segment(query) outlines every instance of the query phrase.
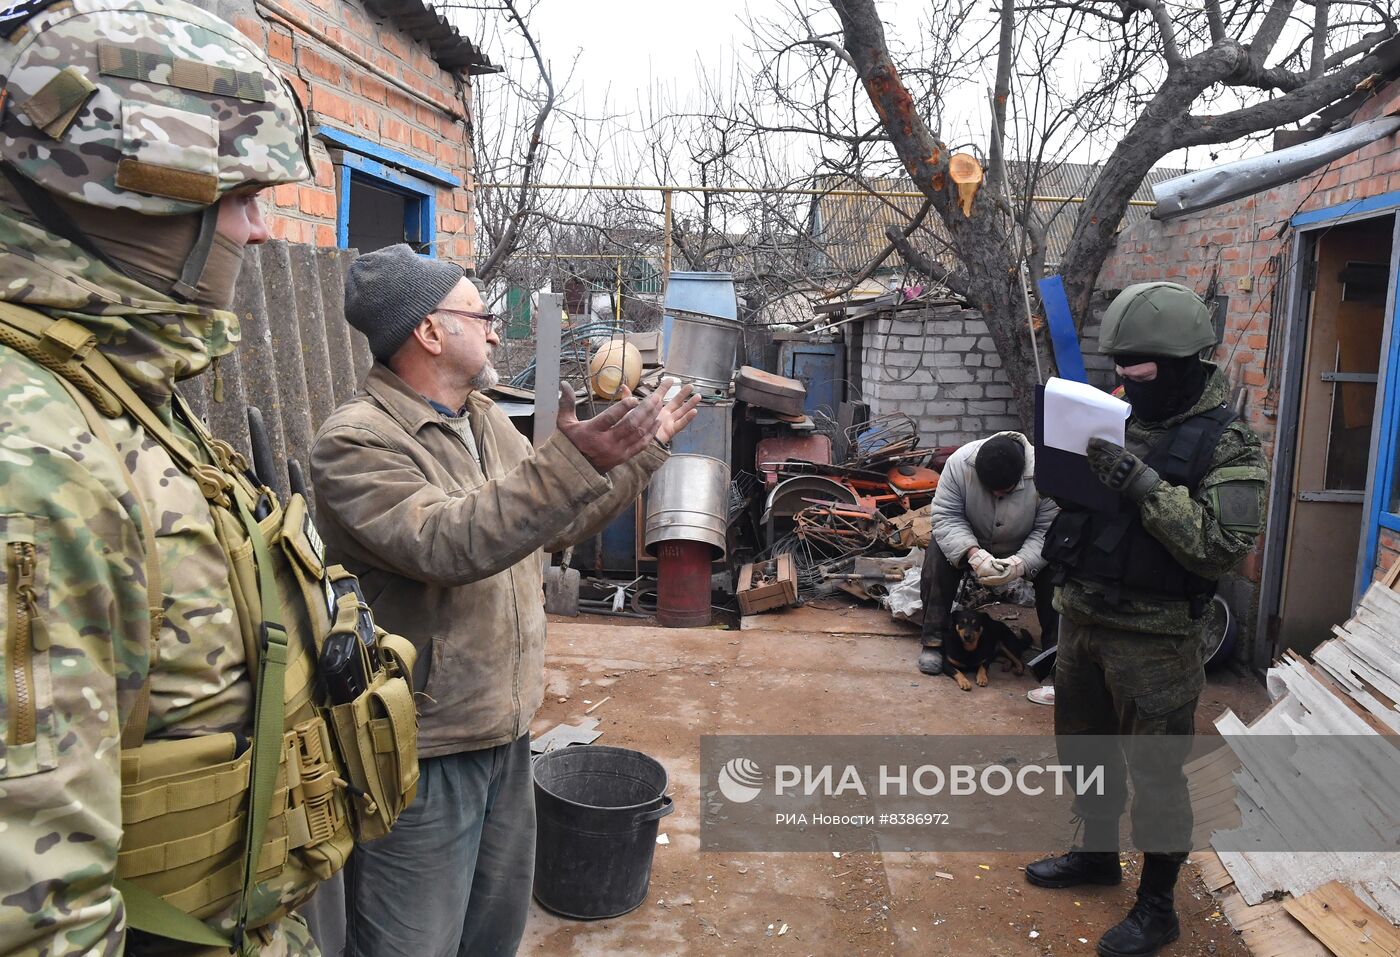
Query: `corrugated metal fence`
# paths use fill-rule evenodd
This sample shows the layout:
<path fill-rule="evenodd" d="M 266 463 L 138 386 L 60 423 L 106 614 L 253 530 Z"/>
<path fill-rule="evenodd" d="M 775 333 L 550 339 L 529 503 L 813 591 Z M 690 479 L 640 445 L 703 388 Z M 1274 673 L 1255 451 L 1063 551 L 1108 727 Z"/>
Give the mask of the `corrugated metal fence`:
<path fill-rule="evenodd" d="M 208 372 L 182 384 L 181 390 L 197 413 L 205 419 L 216 436 L 227 440 L 251 460 L 247 410 L 249 404 L 260 408 L 278 466 L 271 476 L 259 476 L 284 498 L 288 494 L 287 459 L 295 458 L 309 477 L 309 453 L 316 430 L 338 403 L 351 396 L 373 360 L 366 339 L 344 321 L 344 276 L 355 251 L 273 241 L 247 249 L 232 308 L 242 323 L 242 342 L 232 355 L 220 360 L 218 372 L 223 382 L 223 402 L 213 402 L 214 375 Z"/>

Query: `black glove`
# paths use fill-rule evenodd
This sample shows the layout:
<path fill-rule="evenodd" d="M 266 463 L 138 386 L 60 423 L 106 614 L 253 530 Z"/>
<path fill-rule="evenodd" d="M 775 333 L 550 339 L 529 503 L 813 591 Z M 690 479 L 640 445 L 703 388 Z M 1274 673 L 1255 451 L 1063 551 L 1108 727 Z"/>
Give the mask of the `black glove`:
<path fill-rule="evenodd" d="M 1121 446 L 1099 438 L 1091 438 L 1088 443 L 1087 456 L 1090 467 L 1101 482 L 1109 489 L 1125 496 L 1138 504 L 1162 482 L 1159 474 Z"/>

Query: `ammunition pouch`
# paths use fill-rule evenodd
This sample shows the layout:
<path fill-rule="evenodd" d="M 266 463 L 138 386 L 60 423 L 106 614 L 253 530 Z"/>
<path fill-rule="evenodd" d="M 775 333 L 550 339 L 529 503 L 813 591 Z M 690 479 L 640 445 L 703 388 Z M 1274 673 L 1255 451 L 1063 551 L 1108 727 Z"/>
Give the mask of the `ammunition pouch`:
<path fill-rule="evenodd" d="M 356 840 L 367 841 L 386 835 L 419 788 L 419 759 L 417 755 L 417 716 L 413 706 L 413 646 L 399 636 L 378 631 L 378 652 L 385 664 L 373 672 L 369 687 L 355 700 L 330 707 L 330 720 L 351 782 L 361 799 L 356 808 Z"/>
<path fill-rule="evenodd" d="M 384 836 L 415 795 L 418 780 L 417 749 L 417 723 L 411 680 L 416 651 L 407 640 L 375 628 L 375 649 L 369 649 L 357 640 L 354 645 L 364 657 L 365 673 L 370 676 L 367 688 L 351 701 L 328 707 L 329 722 L 344 761 L 347 777 L 358 799 L 354 815 L 356 840 L 365 841 Z M 354 634 L 359 614 L 354 595 L 343 595 L 338 602 L 338 612 L 333 632 Z M 339 566 L 332 566 L 331 574 L 349 575 Z"/>

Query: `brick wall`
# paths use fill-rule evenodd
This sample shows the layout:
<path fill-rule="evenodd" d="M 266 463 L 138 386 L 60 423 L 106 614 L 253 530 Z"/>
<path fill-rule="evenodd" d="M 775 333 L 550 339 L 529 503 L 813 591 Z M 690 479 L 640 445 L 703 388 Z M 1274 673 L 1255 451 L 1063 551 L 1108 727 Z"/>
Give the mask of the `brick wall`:
<path fill-rule="evenodd" d="M 1384 577 L 1393 567 L 1400 558 L 1400 534 L 1390 529 L 1383 527 L 1379 529 L 1378 544 L 1373 580 L 1378 580 Z"/>
<path fill-rule="evenodd" d="M 326 124 L 459 175 L 466 188 L 438 187 L 436 198 L 436 249 L 438 256 L 472 265 L 474 253 L 474 221 L 472 215 L 472 154 L 466 125 L 384 80 L 313 36 L 305 27 L 318 32 L 416 90 L 469 116 L 468 79 L 441 70 L 425 46 L 394 25 L 371 14 L 358 0 L 275 0 L 299 26 L 295 28 L 253 0 L 200 0 L 263 47 L 293 85 L 315 124 Z M 335 246 L 338 176 L 324 142 L 312 141 L 313 181 L 275 188 L 265 209 L 272 237 L 321 246 Z"/>
<path fill-rule="evenodd" d="M 872 416 L 901 411 L 913 417 L 920 426 L 921 446 L 957 445 L 997 431 L 1022 428 L 1010 401 L 1012 393 L 981 313 L 952 305 L 880 313 L 862 321 L 860 376 L 862 398 L 869 404 Z"/>
<path fill-rule="evenodd" d="M 1277 370 L 1265 368 L 1272 337 L 1283 335 L 1283 327 L 1274 328 L 1270 318 L 1276 313 L 1286 319 L 1292 266 L 1288 261 L 1295 235 L 1287 221 L 1297 213 L 1337 206 L 1400 189 L 1400 136 L 1391 136 L 1370 144 L 1293 183 L 1205 211 L 1164 222 L 1148 219 L 1125 229 L 1099 277 L 1100 303 L 1105 304 L 1114 293 L 1135 282 L 1171 280 L 1205 293 L 1214 274 L 1218 293 L 1229 296 L 1223 343 L 1215 355 L 1235 387 L 1244 390 L 1244 414 L 1271 454 L 1275 431 Z M 1385 95 L 1372 103 L 1387 102 Z M 1281 341 L 1273 345 L 1280 354 Z"/>
<path fill-rule="evenodd" d="M 1161 280 L 1176 281 L 1205 294 L 1214 276 L 1217 294 L 1229 296 L 1223 342 L 1212 357 L 1223 367 L 1242 403 L 1244 417 L 1262 438 L 1266 459 L 1273 461 L 1282 368 L 1268 366 L 1281 364 L 1293 265 L 1289 261 L 1295 234 L 1288 222 L 1297 213 L 1342 205 L 1400 189 L 1400 135 L 1374 142 L 1301 179 L 1257 195 L 1169 221 L 1144 220 L 1124 230 L 1100 275 L 1091 327 L 1113 294 L 1132 283 Z M 1239 613 L 1248 609 L 1244 638 L 1252 637 L 1263 548 L 1263 543 L 1245 560 L 1239 575 L 1222 587 Z M 1394 84 L 1359 112 L 1357 121 L 1394 110 L 1400 101 L 1400 84 Z M 1377 572 L 1400 554 L 1400 539 L 1383 529 Z M 1097 339 L 1097 328 L 1085 329 L 1086 354 Z"/>

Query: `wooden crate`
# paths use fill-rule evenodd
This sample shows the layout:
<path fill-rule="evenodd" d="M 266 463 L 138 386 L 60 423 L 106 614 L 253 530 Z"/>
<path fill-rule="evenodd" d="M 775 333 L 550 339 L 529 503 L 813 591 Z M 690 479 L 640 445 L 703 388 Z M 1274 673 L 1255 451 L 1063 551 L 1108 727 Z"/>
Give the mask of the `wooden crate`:
<path fill-rule="evenodd" d="M 797 586 L 795 569 L 791 555 L 784 554 L 771 561 L 745 564 L 741 569 L 736 594 L 742 615 L 747 616 L 771 609 L 795 604 L 797 599 Z"/>

